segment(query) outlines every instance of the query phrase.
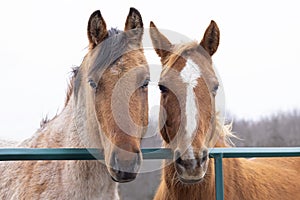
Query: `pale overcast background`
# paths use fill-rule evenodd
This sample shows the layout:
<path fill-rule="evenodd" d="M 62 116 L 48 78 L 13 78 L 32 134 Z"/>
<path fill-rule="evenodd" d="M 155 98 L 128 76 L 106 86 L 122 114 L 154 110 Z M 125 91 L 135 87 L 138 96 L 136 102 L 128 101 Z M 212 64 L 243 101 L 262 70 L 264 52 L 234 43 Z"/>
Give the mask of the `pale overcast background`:
<path fill-rule="evenodd" d="M 0 94 L 0 138 L 23 139 L 33 134 L 39 126 L 41 119 L 47 115 L 51 118 L 63 108 L 71 67 L 80 65 L 85 54 L 88 43 L 86 32 L 87 23 L 90 15 L 93 11 L 100 9 L 108 27 L 117 27 L 123 30 L 126 17 L 131 6 L 139 10 L 143 18 L 144 26 L 148 27 L 151 20 L 155 22 L 159 29 L 167 29 L 178 32 L 192 39 L 200 40 L 211 19 L 216 20 L 221 32 L 220 46 L 213 59 L 223 83 L 226 97 L 226 109 L 239 118 L 256 119 L 280 111 L 287 111 L 300 107 L 299 79 L 300 73 L 300 22 L 299 1 L 265 1 L 261 0 L 243 1 L 191 1 L 187 0 L 179 1 L 131 1 L 119 0 L 93 1 L 53 0 L 49 1 L 31 0 L 22 0 L 0 1 Z M 150 55 L 148 59 L 149 64 L 158 64 L 159 60 L 155 54 Z"/>

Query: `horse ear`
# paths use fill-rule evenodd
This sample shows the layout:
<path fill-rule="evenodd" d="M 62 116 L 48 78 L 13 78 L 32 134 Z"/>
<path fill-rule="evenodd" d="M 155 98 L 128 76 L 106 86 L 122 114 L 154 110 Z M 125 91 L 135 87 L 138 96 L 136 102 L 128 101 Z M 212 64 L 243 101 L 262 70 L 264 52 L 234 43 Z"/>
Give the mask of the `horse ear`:
<path fill-rule="evenodd" d="M 89 41 L 89 49 L 93 49 L 94 48 L 106 38 L 108 34 L 106 27 L 106 24 L 99 10 L 93 12 L 90 17 L 88 22 L 87 33 Z"/>
<path fill-rule="evenodd" d="M 135 37 L 139 42 L 142 40 L 143 32 L 143 23 L 141 15 L 137 9 L 131 7 L 125 23 L 125 27 L 124 30 L 126 31 L 130 31 L 129 34 L 131 36 Z"/>
<path fill-rule="evenodd" d="M 216 23 L 212 20 L 210 24 L 206 30 L 202 40 L 200 43 L 200 44 L 210 55 L 211 56 L 216 52 L 219 44 L 220 32 L 218 27 Z"/>
<path fill-rule="evenodd" d="M 150 25 L 150 35 L 152 42 L 154 48 L 159 57 L 161 57 L 161 59 L 162 61 L 166 59 L 169 56 L 172 44 L 171 43 L 163 34 L 159 32 L 159 31 L 153 22 L 151 20 Z"/>

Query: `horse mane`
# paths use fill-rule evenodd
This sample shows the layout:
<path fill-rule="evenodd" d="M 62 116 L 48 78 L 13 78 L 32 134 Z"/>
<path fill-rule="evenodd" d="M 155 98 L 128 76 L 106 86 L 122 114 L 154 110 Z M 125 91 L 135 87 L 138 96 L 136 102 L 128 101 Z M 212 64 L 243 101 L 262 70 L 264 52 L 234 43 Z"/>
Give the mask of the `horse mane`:
<path fill-rule="evenodd" d="M 73 67 L 71 73 L 71 77 L 69 81 L 67 90 L 65 99 L 64 108 L 66 107 L 68 103 L 73 92 L 74 82 L 75 79 L 78 73 L 79 69 L 79 67 Z M 44 116 L 40 122 L 40 125 L 39 130 L 41 130 L 45 128 L 47 126 L 48 122 L 52 121 L 52 120 L 58 116 L 57 112 L 54 117 L 50 118 L 49 118 L 47 114 L 45 117 Z"/>
<path fill-rule="evenodd" d="M 47 123 L 52 120 L 48 118 L 48 115 L 45 116 L 45 118 L 44 116 L 40 122 L 40 129 L 41 129 L 45 128 Z"/>
<path fill-rule="evenodd" d="M 216 126 L 215 131 L 211 140 L 210 141 L 209 146 L 212 147 L 214 146 L 219 147 L 230 147 L 234 146 L 234 144 L 231 139 L 232 138 L 238 138 L 234 133 L 232 130 L 232 126 L 233 122 L 227 123 L 227 124 L 223 122 L 225 120 L 221 120 L 220 114 L 219 111 L 216 115 Z M 214 143 L 217 141 L 217 143 L 215 144 L 211 144 Z"/>
<path fill-rule="evenodd" d="M 115 28 L 111 28 L 108 32 L 108 37 L 104 40 L 96 47 L 92 50 L 90 51 L 97 52 L 94 62 L 90 67 L 88 74 L 88 76 L 94 77 L 95 79 L 95 75 L 101 74 L 100 72 L 113 64 L 127 51 L 128 51 L 128 43 L 126 40 L 126 34 L 122 34 L 126 32 L 124 32 Z M 106 49 L 104 50 L 100 51 L 98 50 L 101 49 Z M 97 82 L 99 80 L 93 80 Z"/>
<path fill-rule="evenodd" d="M 74 81 L 78 73 L 79 69 L 79 67 L 77 66 L 75 67 L 73 67 L 71 73 L 72 74 L 69 82 L 66 96 L 65 100 L 64 107 L 66 107 L 68 103 L 73 92 L 74 85 Z"/>
<path fill-rule="evenodd" d="M 110 28 L 112 29 L 108 30 L 108 37 L 111 37 L 118 34 L 124 32 L 116 28 Z"/>
<path fill-rule="evenodd" d="M 74 86 L 74 82 L 76 78 L 79 71 L 80 67 L 76 66 L 77 67 L 73 67 L 71 73 L 72 74 L 69 82 L 66 96 L 64 106 L 65 108 L 68 103 L 73 92 Z M 114 37 L 115 36 L 123 32 L 123 31 L 120 30 L 116 28 L 110 28 L 112 29 L 108 30 L 108 38 Z M 45 124 L 44 121 L 43 124 Z M 49 121 L 48 119 L 47 121 Z"/>

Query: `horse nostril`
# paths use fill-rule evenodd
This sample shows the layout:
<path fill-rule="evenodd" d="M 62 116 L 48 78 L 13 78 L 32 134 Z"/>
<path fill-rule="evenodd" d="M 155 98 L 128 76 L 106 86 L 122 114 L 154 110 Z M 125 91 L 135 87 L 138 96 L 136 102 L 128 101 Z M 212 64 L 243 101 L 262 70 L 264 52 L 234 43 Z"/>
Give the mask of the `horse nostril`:
<path fill-rule="evenodd" d="M 208 155 L 208 150 L 206 149 L 204 149 L 202 155 L 204 156 L 202 157 L 207 157 Z"/>
<path fill-rule="evenodd" d="M 205 162 L 207 160 L 207 156 L 203 156 L 205 157 L 202 157 L 201 162 L 201 164 Z"/>
<path fill-rule="evenodd" d="M 180 165 L 183 165 L 183 159 L 182 161 L 180 153 L 177 149 L 175 152 L 175 162 Z"/>
<path fill-rule="evenodd" d="M 202 157 L 200 163 L 201 165 L 207 161 L 208 157 L 208 150 L 206 149 L 204 149 L 202 153 Z"/>
<path fill-rule="evenodd" d="M 134 153 L 139 154 L 140 152 L 140 150 L 136 148 L 137 149 L 133 149 L 132 153 Z"/>
<path fill-rule="evenodd" d="M 180 156 L 176 159 L 176 163 L 183 166 L 184 164 L 184 163 Z"/>
<path fill-rule="evenodd" d="M 179 157 L 180 159 L 181 154 L 180 154 L 179 150 L 175 150 L 174 155 L 175 153 L 174 157 L 175 155 L 175 159 L 176 161 Z"/>

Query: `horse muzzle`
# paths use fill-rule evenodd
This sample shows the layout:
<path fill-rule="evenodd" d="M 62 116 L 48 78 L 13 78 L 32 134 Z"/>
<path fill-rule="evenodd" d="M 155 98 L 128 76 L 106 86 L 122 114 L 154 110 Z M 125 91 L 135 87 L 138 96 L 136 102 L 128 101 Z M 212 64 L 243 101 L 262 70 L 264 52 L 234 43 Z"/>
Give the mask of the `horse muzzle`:
<path fill-rule="evenodd" d="M 130 152 L 123 150 L 117 150 L 112 153 L 110 160 L 109 174 L 110 172 L 111 177 L 114 181 L 122 183 L 127 182 L 133 181 L 136 177 L 141 165 L 141 160 L 142 160 L 141 156 L 141 152 Z"/>
<path fill-rule="evenodd" d="M 204 177 L 207 170 L 208 162 L 208 157 L 207 150 L 202 150 L 204 151 L 197 154 L 195 154 L 193 158 L 186 158 L 185 154 L 181 155 L 179 151 L 175 151 L 175 157 L 176 159 L 174 165 L 175 165 L 175 169 L 177 173 L 179 179 L 182 183 L 191 184 L 200 182 Z"/>

